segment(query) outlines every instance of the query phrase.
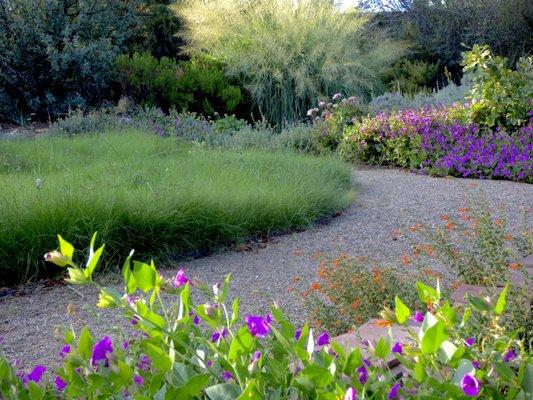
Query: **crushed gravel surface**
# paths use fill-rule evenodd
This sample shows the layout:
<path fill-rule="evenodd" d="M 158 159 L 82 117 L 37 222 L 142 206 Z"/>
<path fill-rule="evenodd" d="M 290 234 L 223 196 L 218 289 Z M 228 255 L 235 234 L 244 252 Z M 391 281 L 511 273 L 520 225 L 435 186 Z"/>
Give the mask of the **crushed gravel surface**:
<path fill-rule="evenodd" d="M 305 313 L 296 291 L 289 291 L 294 276 L 301 276 L 303 283 L 313 281 L 319 261 L 317 256 L 343 253 L 367 256 L 383 264 L 399 264 L 399 258 L 408 248 L 408 243 L 395 233 L 397 229 L 402 229 L 419 222 L 437 225 L 441 214 L 453 212 L 476 201 L 485 202 L 496 209 L 502 205 L 506 207 L 502 212 L 510 225 L 519 225 L 523 221 L 522 210 L 533 206 L 533 185 L 512 182 L 447 178 L 433 178 L 392 169 L 365 168 L 354 171 L 354 179 L 357 189 L 357 199 L 348 209 L 328 223 L 315 226 L 306 231 L 293 233 L 273 239 L 268 243 L 246 247 L 238 251 L 228 251 L 182 264 L 188 270 L 188 274 L 210 282 L 221 282 L 226 274 L 232 272 L 232 293 L 240 298 L 243 312 L 262 312 L 274 299 L 295 318 L 305 317 Z M 73 326 L 78 330 L 87 323 L 97 338 L 113 326 L 126 323 L 111 311 L 95 310 L 96 292 L 91 289 L 80 290 L 83 297 L 66 286 L 37 284 L 27 287 L 23 292 L 9 291 L 0 298 L 0 334 L 5 353 L 12 360 L 18 360 L 21 367 L 29 367 L 39 363 L 53 363 L 57 360 L 61 343 L 53 337 L 57 326 Z M 165 269 L 164 274 L 170 277 L 175 271 Z"/>

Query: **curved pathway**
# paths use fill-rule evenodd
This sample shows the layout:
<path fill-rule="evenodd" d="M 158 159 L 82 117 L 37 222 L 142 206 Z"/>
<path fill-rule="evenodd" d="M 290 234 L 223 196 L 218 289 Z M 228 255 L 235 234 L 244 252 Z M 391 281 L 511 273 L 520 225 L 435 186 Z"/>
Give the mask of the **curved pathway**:
<path fill-rule="evenodd" d="M 275 299 L 295 318 L 305 318 L 305 313 L 296 293 L 288 290 L 292 285 L 291 278 L 301 276 L 304 283 L 314 280 L 320 254 L 341 254 L 364 255 L 384 264 L 399 264 L 399 259 L 408 247 L 407 243 L 395 237 L 394 231 L 419 222 L 437 224 L 441 214 L 453 212 L 476 201 L 486 202 L 493 207 L 507 206 L 504 212 L 509 224 L 519 224 L 523 221 L 522 210 L 533 205 L 533 186 L 505 181 L 488 181 L 447 178 L 433 178 L 392 169 L 364 168 L 353 172 L 357 190 L 357 199 L 348 209 L 327 224 L 318 225 L 308 230 L 279 237 L 263 245 L 255 245 L 241 251 L 229 251 L 182 264 L 188 270 L 188 274 L 210 282 L 222 281 L 226 273 L 233 273 L 232 293 L 241 298 L 241 308 L 247 312 L 262 311 Z M 0 334 L 5 352 L 10 359 L 19 359 L 23 367 L 42 362 L 55 362 L 61 342 L 52 338 L 56 326 L 73 326 L 77 329 L 87 323 L 97 335 L 122 322 L 110 311 L 95 313 L 96 296 L 92 290 L 83 290 L 83 297 L 64 286 L 48 287 L 37 285 L 31 287 L 31 292 L 19 297 L 11 296 L 0 298 Z M 172 276 L 175 271 L 167 270 L 164 274 Z"/>

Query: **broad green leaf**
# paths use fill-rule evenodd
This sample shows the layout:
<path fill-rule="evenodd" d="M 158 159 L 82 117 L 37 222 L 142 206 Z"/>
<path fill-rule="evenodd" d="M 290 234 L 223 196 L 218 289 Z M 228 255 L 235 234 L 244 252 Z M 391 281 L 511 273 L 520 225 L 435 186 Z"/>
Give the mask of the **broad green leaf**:
<path fill-rule="evenodd" d="M 134 261 L 133 275 L 134 275 L 136 283 L 139 289 L 143 291 L 143 292 L 147 292 L 151 290 L 155 287 L 157 274 L 156 270 L 152 266 L 138 261 Z"/>
<path fill-rule="evenodd" d="M 433 304 L 437 303 L 440 299 L 440 295 L 439 294 L 436 290 L 431 287 L 426 285 L 421 282 L 417 282 L 417 289 L 418 295 L 421 301 L 426 304 Z"/>
<path fill-rule="evenodd" d="M 460 383 L 463 377 L 467 374 L 471 374 L 475 373 L 475 369 L 471 361 L 466 359 L 461 359 L 459 363 L 459 365 L 456 371 L 455 372 L 453 379 L 453 383 L 458 386 L 460 386 Z"/>
<path fill-rule="evenodd" d="M 131 270 L 131 258 L 133 255 L 133 250 L 132 250 L 129 255 L 126 259 L 124 263 L 122 272 L 123 278 L 125 285 L 125 290 L 127 294 L 131 294 L 135 292 L 137 290 L 137 286 L 136 281 Z"/>
<path fill-rule="evenodd" d="M 382 359 L 386 359 L 386 358 L 390 353 L 391 349 L 389 344 L 382 336 L 377 343 L 375 349 L 375 356 Z"/>
<path fill-rule="evenodd" d="M 426 379 L 427 375 L 424 366 L 421 362 L 417 362 L 415 365 L 414 370 L 414 376 L 418 383 L 421 383 Z"/>
<path fill-rule="evenodd" d="M 103 308 L 111 308 L 115 307 L 119 304 L 120 300 L 120 296 L 116 290 L 109 288 L 101 288 L 99 295 L 99 300 L 96 307 Z"/>
<path fill-rule="evenodd" d="M 61 235 L 58 235 L 58 238 L 60 247 L 60 251 L 62 255 L 66 257 L 71 261 L 73 257 L 74 250 L 74 246 L 64 239 L 63 239 Z"/>
<path fill-rule="evenodd" d="M 160 348 L 156 346 L 151 343 L 146 343 L 145 347 L 145 351 L 152 361 L 154 367 L 158 369 L 163 372 L 168 371 L 172 369 L 172 363 L 170 358 L 167 353 Z"/>
<path fill-rule="evenodd" d="M 238 400 L 243 400 L 247 399 L 252 400 L 262 400 L 263 398 L 257 390 L 257 385 L 255 381 L 256 380 L 250 380 L 248 384 L 245 389 L 242 393 L 237 399 Z"/>
<path fill-rule="evenodd" d="M 164 328 L 166 326 L 166 322 L 164 318 L 158 314 L 150 310 L 147 305 L 139 301 L 136 304 L 137 314 L 142 318 L 149 322 L 155 326 L 160 328 Z"/>
<path fill-rule="evenodd" d="M 477 311 L 487 312 L 491 311 L 491 307 L 490 306 L 486 301 L 481 298 L 473 296 L 471 296 L 468 292 L 467 295 L 467 299 L 469 303 L 474 309 L 479 310 Z"/>
<path fill-rule="evenodd" d="M 508 383 L 512 383 L 515 381 L 516 377 L 515 373 L 513 371 L 509 366 L 504 363 L 500 362 L 495 362 L 494 365 L 499 377 L 503 379 Z"/>
<path fill-rule="evenodd" d="M 241 390 L 238 385 L 232 384 L 216 384 L 218 385 L 211 386 L 205 389 L 206 394 L 210 400 L 225 400 L 236 399 L 241 394 Z"/>
<path fill-rule="evenodd" d="M 199 374 L 193 376 L 187 381 L 186 386 L 187 391 L 190 396 L 193 397 L 199 396 L 202 391 L 207 385 L 210 379 L 210 374 Z"/>
<path fill-rule="evenodd" d="M 78 352 L 81 357 L 85 360 L 89 359 L 92 353 L 92 348 L 94 341 L 92 336 L 88 328 L 84 327 L 81 332 L 80 337 L 78 344 Z"/>
<path fill-rule="evenodd" d="M 97 265 L 105 247 L 105 244 L 98 249 L 90 257 L 87 263 L 86 269 L 84 270 L 85 276 L 89 279 L 91 278 L 94 271 Z"/>
<path fill-rule="evenodd" d="M 40 400 L 44 398 L 44 390 L 36 383 L 32 381 L 31 380 L 28 384 L 29 399 L 34 400 Z"/>
<path fill-rule="evenodd" d="M 521 388 L 524 390 L 526 398 L 531 399 L 529 398 L 533 398 L 533 364 L 530 363 L 529 362 L 525 368 L 525 372 L 523 378 L 521 382 Z"/>
<path fill-rule="evenodd" d="M 242 326 L 239 330 L 233 339 L 231 343 L 228 355 L 228 360 L 235 361 L 239 356 L 249 354 L 253 351 L 254 338 L 253 337 L 246 326 Z"/>
<path fill-rule="evenodd" d="M 436 352 L 444 341 L 449 337 L 445 332 L 445 324 L 441 321 L 437 320 L 434 324 L 427 328 L 422 331 L 421 345 L 421 349 L 424 354 L 432 354 Z M 429 313 L 426 314 L 426 319 L 428 319 L 428 315 L 432 315 Z"/>
<path fill-rule="evenodd" d="M 67 269 L 68 270 L 69 278 L 66 280 L 74 284 L 82 285 L 88 283 L 89 281 L 82 270 L 76 267 L 72 267 Z"/>
<path fill-rule="evenodd" d="M 345 364 L 343 370 L 344 373 L 349 374 L 353 373 L 354 370 L 362 364 L 362 360 L 363 360 L 360 348 L 358 347 L 351 351 L 351 352 L 346 359 Z"/>
<path fill-rule="evenodd" d="M 441 344 L 441 348 L 443 352 L 443 353 L 446 357 L 447 361 L 450 361 L 454 356 L 454 355 L 458 348 L 451 342 L 446 340 Z"/>
<path fill-rule="evenodd" d="M 232 314 L 230 322 L 230 325 L 232 325 L 239 320 L 239 298 L 235 298 L 232 304 Z"/>
<path fill-rule="evenodd" d="M 396 318 L 399 324 L 403 324 L 407 321 L 410 316 L 411 313 L 409 308 L 404 304 L 398 296 L 396 296 L 395 300 L 396 304 L 395 309 Z"/>
<path fill-rule="evenodd" d="M 318 388 L 316 389 L 321 389 L 325 387 L 333 382 L 333 378 L 329 371 L 325 368 L 315 364 L 311 364 L 303 369 L 296 378 L 299 384 L 309 389 Z"/>
<path fill-rule="evenodd" d="M 501 293 L 494 308 L 494 312 L 498 315 L 502 314 L 505 310 L 506 306 L 506 296 L 509 284 L 507 283 Z"/>

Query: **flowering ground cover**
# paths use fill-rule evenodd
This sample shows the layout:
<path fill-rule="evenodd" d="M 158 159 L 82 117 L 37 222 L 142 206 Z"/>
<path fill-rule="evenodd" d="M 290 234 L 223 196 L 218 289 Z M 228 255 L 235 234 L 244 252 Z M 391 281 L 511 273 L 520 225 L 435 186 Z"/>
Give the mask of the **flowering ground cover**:
<path fill-rule="evenodd" d="M 406 110 L 389 114 L 382 114 L 364 118 L 346 129 L 340 151 L 347 158 L 358 158 L 368 163 L 399 166 L 422 171 L 430 174 L 443 176 L 450 175 L 463 177 L 504 179 L 528 182 L 533 182 L 533 110 L 527 124 L 513 132 L 506 131 L 500 128 L 492 130 L 482 130 L 478 124 L 466 122 L 462 117 L 467 107 L 456 105 L 452 107 L 433 107 L 416 110 Z"/>
<path fill-rule="evenodd" d="M 533 365 L 530 351 L 514 332 L 509 332 L 499 324 L 507 305 L 507 285 L 495 299 L 469 297 L 467 307 L 453 307 L 442 295 L 439 285 L 432 287 L 417 281 L 416 293 L 423 306 L 419 309 L 412 309 L 396 296 L 393 308 L 384 308 L 380 324 L 384 326 L 419 324 L 417 329 L 408 327 L 409 340 L 398 341 L 390 334 L 374 343 L 363 343 L 361 347 L 345 349 L 333 340 L 327 331 L 316 332 L 306 324 L 295 326 L 275 304 L 268 314 L 240 316 L 238 299 L 226 308 L 230 281 L 229 275 L 223 285 L 209 285 L 189 278 L 182 269 L 170 282 L 160 275 L 154 265 L 132 260 L 132 252 L 125 262 L 122 273 L 124 284 L 124 292 L 95 283 L 93 276 L 104 247 L 95 248 L 96 236 L 92 239 L 88 259 L 79 265 L 72 245 L 59 235 L 59 249 L 45 254 L 45 259 L 67 269 L 70 283 L 76 285 L 95 285 L 100 292 L 98 308 L 118 308 L 136 332 L 114 341 L 108 336 L 95 338 L 84 328 L 79 335 L 71 329 L 64 329 L 64 345 L 58 352 L 63 361 L 61 367 L 54 369 L 39 364 L 29 371 L 17 371 L 5 358 L 0 356 L 0 394 L 9 399 L 43 399 L 170 398 L 223 400 L 228 399 L 371 399 L 432 398 L 436 399 L 501 398 L 527 399 L 532 395 Z M 394 357 L 408 373 L 398 378 L 386 366 L 388 357 Z M 191 301 L 191 290 L 202 292 L 206 299 L 202 305 Z"/>
<path fill-rule="evenodd" d="M 328 217 L 344 208 L 352 199 L 351 173 L 348 167 L 333 159 L 317 158 L 285 152 L 237 151 L 211 150 L 178 142 L 175 138 L 163 138 L 137 131 L 66 138 L 36 138 L 32 140 L 0 142 L 0 221 L 0 282 L 15 282 L 35 276 L 42 276 L 58 272 L 39 261 L 41 249 L 52 247 L 56 231 L 69 236 L 75 244 L 82 243 L 96 230 L 106 240 L 108 259 L 112 261 L 131 248 L 145 255 L 165 257 L 201 255 L 223 246 L 246 240 L 257 235 L 266 235 L 305 227 L 318 219 Z"/>

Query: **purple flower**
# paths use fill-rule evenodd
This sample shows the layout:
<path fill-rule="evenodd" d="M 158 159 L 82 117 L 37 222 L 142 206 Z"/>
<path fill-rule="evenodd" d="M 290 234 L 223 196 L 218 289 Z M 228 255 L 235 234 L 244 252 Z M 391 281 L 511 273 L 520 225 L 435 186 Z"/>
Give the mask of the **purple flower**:
<path fill-rule="evenodd" d="M 127 340 L 125 340 L 122 345 L 122 346 L 124 350 L 128 350 L 129 348 L 129 341 Z"/>
<path fill-rule="evenodd" d="M 355 400 L 357 399 L 357 395 L 356 391 L 353 387 L 349 387 L 346 391 L 345 395 L 344 396 L 344 400 Z"/>
<path fill-rule="evenodd" d="M 60 349 L 60 354 L 62 358 L 64 358 L 69 354 L 71 350 L 71 346 L 67 344 L 68 345 L 63 346 L 61 350 Z"/>
<path fill-rule="evenodd" d="M 43 374 L 46 372 L 46 368 L 42 365 L 37 365 L 27 376 L 27 381 L 32 381 L 36 383 L 39 383 L 42 378 Z"/>
<path fill-rule="evenodd" d="M 330 337 L 328 333 L 327 332 L 323 332 L 318 336 L 317 341 L 317 345 L 320 346 L 324 346 L 330 343 Z"/>
<path fill-rule="evenodd" d="M 268 315 L 264 318 L 259 316 L 250 315 L 245 318 L 249 331 L 254 337 L 258 337 L 262 338 L 267 336 L 270 332 L 270 327 L 271 317 L 272 316 Z"/>
<path fill-rule="evenodd" d="M 512 361 L 516 358 L 516 354 L 512 348 L 511 347 L 503 356 L 503 361 L 507 363 Z"/>
<path fill-rule="evenodd" d="M 260 351 L 256 351 L 255 353 L 254 351 L 253 357 L 253 361 L 259 360 L 261 357 L 261 353 Z"/>
<path fill-rule="evenodd" d="M 214 331 L 211 336 L 211 340 L 213 343 L 218 341 L 220 339 L 226 338 L 228 333 L 226 328 L 221 329 L 223 330 L 218 331 Z"/>
<path fill-rule="evenodd" d="M 91 360 L 92 366 L 97 366 L 100 361 L 105 361 L 105 367 L 109 366 L 109 364 L 106 355 L 108 353 L 113 353 L 113 349 L 111 339 L 107 336 L 102 339 L 102 340 L 98 342 L 93 346 L 93 350 Z"/>
<path fill-rule="evenodd" d="M 60 391 L 64 390 L 66 388 L 67 384 L 67 383 L 60 378 L 60 376 L 56 375 L 54 379 L 54 383 L 57 390 Z"/>
<path fill-rule="evenodd" d="M 221 374 L 221 378 L 225 381 L 227 382 L 228 381 L 233 377 L 230 371 L 223 371 Z"/>
<path fill-rule="evenodd" d="M 417 310 L 412 318 L 413 321 L 418 322 L 423 322 L 424 318 L 424 316 L 421 312 Z"/>
<path fill-rule="evenodd" d="M 368 378 L 368 372 L 365 366 L 364 365 L 356 369 L 359 375 L 359 379 L 360 383 L 364 385 L 367 382 Z"/>
<path fill-rule="evenodd" d="M 150 369 L 151 363 L 151 359 L 146 355 L 141 355 L 140 359 L 139 357 L 138 368 L 143 371 L 147 371 Z"/>
<path fill-rule="evenodd" d="M 301 329 L 297 329 L 295 332 L 294 337 L 296 341 L 299 341 L 301 336 L 302 331 Z"/>
<path fill-rule="evenodd" d="M 370 361 L 366 358 L 364 358 L 363 361 L 366 366 L 370 367 L 372 365 Z"/>
<path fill-rule="evenodd" d="M 467 347 L 471 347 L 475 342 L 475 339 L 471 337 L 470 337 L 465 340 L 465 344 Z"/>
<path fill-rule="evenodd" d="M 183 269 L 179 269 L 174 279 L 174 286 L 177 287 L 183 286 L 190 282 L 188 278 L 187 278 L 185 274 L 185 270 L 182 268 Z"/>
<path fill-rule="evenodd" d="M 194 325 L 198 325 L 200 323 L 200 319 L 199 316 L 192 311 L 189 312 L 189 317 L 193 317 L 193 323 Z"/>
<path fill-rule="evenodd" d="M 399 353 L 397 354 L 403 355 L 403 344 L 401 342 L 397 342 L 393 345 L 392 350 L 393 353 Z"/>
<path fill-rule="evenodd" d="M 480 383 L 473 374 L 465 374 L 461 380 L 461 388 L 464 394 L 469 397 L 477 397 L 479 393 L 480 389 Z"/>
<path fill-rule="evenodd" d="M 131 319 L 131 321 L 130 321 L 132 325 L 137 325 L 140 320 L 141 319 L 137 316 L 133 316 Z"/>
<path fill-rule="evenodd" d="M 397 384 L 393 385 L 388 395 L 388 400 L 392 400 L 393 399 L 398 398 L 398 391 L 401 385 L 400 383 L 395 383 Z"/>
<path fill-rule="evenodd" d="M 480 362 L 478 361 L 472 361 L 472 364 L 476 370 L 480 369 Z"/>
<path fill-rule="evenodd" d="M 144 378 L 140 375 L 136 374 L 133 379 L 135 384 L 139 386 L 143 386 L 144 384 Z"/>

